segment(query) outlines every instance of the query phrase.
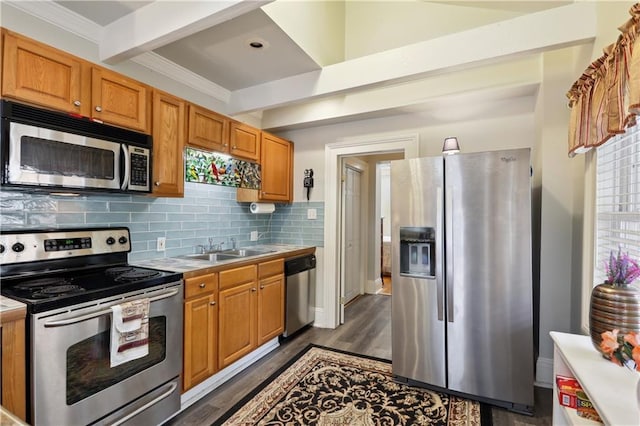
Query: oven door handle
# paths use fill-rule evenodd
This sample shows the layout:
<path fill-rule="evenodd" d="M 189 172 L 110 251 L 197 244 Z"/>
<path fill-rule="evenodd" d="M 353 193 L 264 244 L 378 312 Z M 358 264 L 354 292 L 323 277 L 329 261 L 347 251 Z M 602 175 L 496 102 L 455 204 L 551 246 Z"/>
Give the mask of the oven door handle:
<path fill-rule="evenodd" d="M 162 394 L 130 413 L 110 425 L 111 426 L 118 426 L 124 423 L 145 410 L 171 395 L 177 387 L 177 382 L 172 382 L 169 386 L 169 390 Z"/>
<path fill-rule="evenodd" d="M 111 308 L 87 314 L 61 320 L 48 322 L 44 324 L 44 327 L 52 327 L 63 326 L 72 324 L 86 320 L 113 313 L 112 312 Z M 171 291 L 149 298 L 149 303 L 160 300 L 177 295 L 179 292 L 178 288 Z"/>

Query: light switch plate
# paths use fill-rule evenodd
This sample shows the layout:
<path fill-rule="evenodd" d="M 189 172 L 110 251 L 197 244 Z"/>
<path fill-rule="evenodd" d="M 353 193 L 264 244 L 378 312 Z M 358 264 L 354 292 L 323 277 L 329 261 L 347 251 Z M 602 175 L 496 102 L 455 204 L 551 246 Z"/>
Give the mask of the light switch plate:
<path fill-rule="evenodd" d="M 317 219 L 317 210 L 313 208 L 311 208 L 307 210 L 307 218 L 313 220 Z"/>
<path fill-rule="evenodd" d="M 252 231 L 250 235 L 250 240 L 253 241 L 257 241 L 258 239 L 258 231 Z"/>

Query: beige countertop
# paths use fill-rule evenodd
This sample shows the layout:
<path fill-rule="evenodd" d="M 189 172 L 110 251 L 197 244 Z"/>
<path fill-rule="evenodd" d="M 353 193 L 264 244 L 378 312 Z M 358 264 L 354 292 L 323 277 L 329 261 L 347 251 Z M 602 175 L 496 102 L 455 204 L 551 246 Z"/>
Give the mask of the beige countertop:
<path fill-rule="evenodd" d="M 0 296 L 0 316 L 2 322 L 6 322 L 24 318 L 26 314 L 26 306 L 25 304 L 3 296 Z"/>
<path fill-rule="evenodd" d="M 216 272 L 231 267 L 242 266 L 259 261 L 266 261 L 281 258 L 288 258 L 315 253 L 315 247 L 311 246 L 302 246 L 278 244 L 268 244 L 246 247 L 242 247 L 242 249 L 249 249 L 270 250 L 270 252 L 259 255 L 245 257 L 241 257 L 237 259 L 212 262 L 205 260 L 194 259 L 184 256 L 135 261 L 129 263 L 133 265 L 168 271 L 183 273 L 185 278 L 205 273 Z"/>

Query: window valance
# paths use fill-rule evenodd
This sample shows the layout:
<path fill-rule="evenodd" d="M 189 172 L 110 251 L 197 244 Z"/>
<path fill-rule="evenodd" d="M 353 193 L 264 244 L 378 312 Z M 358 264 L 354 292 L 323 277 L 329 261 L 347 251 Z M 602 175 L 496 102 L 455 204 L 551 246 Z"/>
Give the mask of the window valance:
<path fill-rule="evenodd" d="M 640 113 L 640 3 L 635 3 L 628 12 L 633 17 L 618 29 L 622 32 L 615 43 L 606 47 L 602 56 L 589 65 L 582 75 L 573 85 L 567 94 L 571 111 L 568 143 L 570 156 L 587 151 L 604 143 L 613 136 L 624 132 L 626 127 L 635 124 L 635 116 Z"/>

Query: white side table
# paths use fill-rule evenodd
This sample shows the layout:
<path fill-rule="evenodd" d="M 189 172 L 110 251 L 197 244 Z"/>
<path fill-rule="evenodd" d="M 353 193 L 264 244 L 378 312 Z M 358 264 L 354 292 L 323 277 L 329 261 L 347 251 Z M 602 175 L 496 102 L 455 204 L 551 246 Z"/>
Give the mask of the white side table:
<path fill-rule="evenodd" d="M 640 425 L 640 411 L 638 403 L 637 387 L 640 373 L 629 370 L 603 358 L 601 354 L 593 347 L 589 336 L 570 334 L 558 332 L 549 332 L 554 343 L 553 425 L 598 425 L 599 423 L 577 416 L 576 410 L 565 407 L 559 404 L 555 378 L 557 374 L 576 378 L 591 401 L 604 423 L 610 425 Z"/>

